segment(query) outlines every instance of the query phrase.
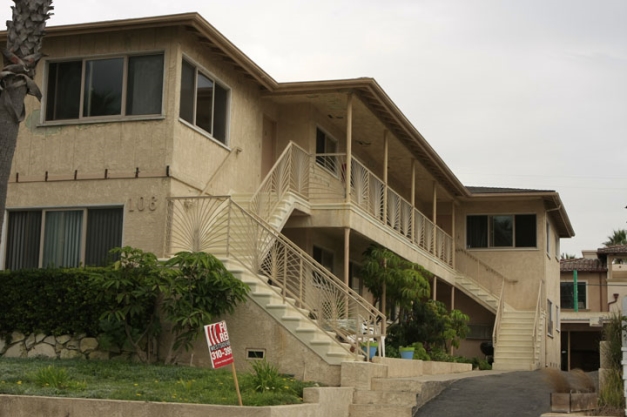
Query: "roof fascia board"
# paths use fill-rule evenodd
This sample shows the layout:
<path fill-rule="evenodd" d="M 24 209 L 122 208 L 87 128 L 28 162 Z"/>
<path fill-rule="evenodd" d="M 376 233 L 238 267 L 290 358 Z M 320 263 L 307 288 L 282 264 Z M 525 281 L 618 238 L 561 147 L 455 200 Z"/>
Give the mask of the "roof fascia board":
<path fill-rule="evenodd" d="M 134 30 L 159 27 L 183 26 L 192 28 L 211 43 L 220 49 L 262 86 L 269 90 L 275 89 L 277 83 L 271 76 L 264 71 L 206 20 L 196 12 L 180 14 L 132 19 L 115 20 L 99 22 L 56 26 L 50 26 L 46 28 L 46 37 L 73 36 L 87 34 L 103 33 L 122 30 Z M 6 31 L 1 31 L 0 36 L 0 41 L 6 41 Z"/>
<path fill-rule="evenodd" d="M 405 132 L 423 151 L 433 165 L 438 169 L 440 173 L 451 185 L 454 191 L 453 197 L 469 196 L 470 193 L 425 139 L 373 78 L 362 77 L 364 78 L 300 82 L 278 83 L 277 88 L 265 94 L 269 96 L 281 96 L 303 94 L 316 94 L 358 91 L 367 91 Z"/>

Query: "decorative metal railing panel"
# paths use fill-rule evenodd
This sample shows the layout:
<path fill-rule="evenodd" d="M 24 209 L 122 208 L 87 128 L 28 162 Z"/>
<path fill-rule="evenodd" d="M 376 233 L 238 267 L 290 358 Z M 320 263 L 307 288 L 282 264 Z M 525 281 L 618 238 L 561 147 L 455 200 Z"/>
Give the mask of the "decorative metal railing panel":
<path fill-rule="evenodd" d="M 292 192 L 306 199 L 309 195 L 310 155 L 296 144 L 290 143 L 281 155 L 252 198 L 249 206 L 251 211 L 262 219 L 268 221 L 287 192 Z"/>
<path fill-rule="evenodd" d="M 236 260 L 252 273 L 266 276 L 269 283 L 280 288 L 284 302 L 309 312 L 308 320 L 323 329 L 335 332 L 346 342 L 350 344 L 353 352 L 360 352 L 359 342 L 370 338 L 382 342 L 381 325 L 386 319 L 382 313 L 320 265 L 297 246 L 227 197 L 197 197 L 193 198 L 170 198 L 169 203 L 169 213 L 170 229 L 168 245 L 169 251 L 208 249 Z"/>

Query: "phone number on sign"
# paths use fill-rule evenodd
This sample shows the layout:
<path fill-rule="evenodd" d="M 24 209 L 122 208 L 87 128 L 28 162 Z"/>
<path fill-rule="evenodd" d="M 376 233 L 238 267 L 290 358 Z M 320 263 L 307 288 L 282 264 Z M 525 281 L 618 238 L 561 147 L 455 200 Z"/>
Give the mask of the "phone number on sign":
<path fill-rule="evenodd" d="M 211 352 L 211 356 L 213 360 L 217 359 L 221 359 L 223 356 L 227 356 L 232 354 L 232 348 L 230 347 L 226 347 L 226 348 Z"/>

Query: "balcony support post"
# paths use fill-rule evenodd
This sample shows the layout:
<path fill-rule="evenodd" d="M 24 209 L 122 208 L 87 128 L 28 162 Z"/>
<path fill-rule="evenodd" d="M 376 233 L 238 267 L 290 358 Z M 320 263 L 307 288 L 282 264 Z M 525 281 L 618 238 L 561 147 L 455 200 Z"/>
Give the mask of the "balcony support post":
<path fill-rule="evenodd" d="M 432 297 L 434 301 L 437 299 L 437 276 L 434 275 L 433 279 L 432 292 Z"/>
<path fill-rule="evenodd" d="M 352 106 L 353 94 L 348 92 L 347 97 L 346 120 L 346 170 L 345 174 L 346 190 L 346 199 L 345 201 L 348 205 L 351 201 L 351 186 L 352 164 Z"/>
<path fill-rule="evenodd" d="M 349 270 L 350 254 L 350 228 L 346 227 L 344 230 L 344 281 L 347 286 L 349 286 L 349 276 L 350 268 Z"/>
<path fill-rule="evenodd" d="M 455 306 L 455 287 L 453 284 L 451 287 L 451 311 L 454 310 Z M 454 348 L 452 344 L 451 343 L 450 350 L 450 355 L 453 355 L 454 351 Z"/>
<path fill-rule="evenodd" d="M 437 240 L 436 225 L 437 227 L 437 182 L 433 180 L 433 199 L 432 218 L 433 226 L 432 241 L 430 242 L 431 246 L 431 252 L 435 255 L 437 252 L 436 248 L 438 243 Z"/>
<path fill-rule="evenodd" d="M 384 148 L 383 175 L 384 188 L 383 201 L 383 219 L 385 225 L 388 221 L 388 165 L 389 149 L 388 132 L 386 128 L 383 137 Z"/>
<path fill-rule="evenodd" d="M 415 230 L 415 212 L 416 208 L 415 205 L 416 183 L 416 172 L 415 167 L 416 163 L 416 159 L 412 157 L 411 164 L 411 218 L 410 216 L 411 224 L 411 238 L 412 242 L 416 243 Z"/>
<path fill-rule="evenodd" d="M 455 201 L 451 201 L 451 234 L 452 238 L 451 257 L 449 261 L 450 265 L 454 266 L 456 265 L 455 260 L 456 252 L 455 247 L 456 249 L 456 241 L 455 243 L 456 235 L 456 223 L 455 219 L 456 215 L 455 210 Z"/>

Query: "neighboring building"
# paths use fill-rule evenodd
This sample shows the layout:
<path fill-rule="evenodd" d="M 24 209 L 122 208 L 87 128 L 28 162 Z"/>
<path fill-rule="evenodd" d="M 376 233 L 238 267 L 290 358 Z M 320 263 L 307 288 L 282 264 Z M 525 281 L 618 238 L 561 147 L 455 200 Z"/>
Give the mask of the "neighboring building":
<path fill-rule="evenodd" d="M 561 274 L 561 308 L 562 370 L 568 370 L 578 368 L 588 371 L 598 370 L 600 366 L 599 343 L 602 339 L 603 325 L 611 314 L 620 310 L 622 298 L 627 295 L 627 264 L 623 263 L 627 256 L 627 246 L 621 245 L 600 248 L 596 250 L 582 251 L 583 258 L 561 260 L 560 268 Z M 574 291 L 574 271 L 577 271 L 577 295 Z M 577 311 L 575 311 L 575 296 L 577 300 Z"/>
<path fill-rule="evenodd" d="M 44 42 L 45 59 L 39 64 L 37 81 L 44 91 L 44 102 L 28 101 L 26 121 L 22 124 L 12 170 L 0 257 L 0 268 L 91 265 L 105 262 L 108 248 L 123 245 L 136 246 L 164 258 L 180 250 L 206 250 L 222 257 L 231 270 L 252 286 L 251 298 L 227 319 L 237 364 L 245 367 L 245 359 L 264 356 L 290 374 L 338 383 L 340 361 L 357 359 L 358 341 L 386 333 L 382 314 L 372 305 L 358 273 L 363 251 L 376 242 L 434 273 L 434 297 L 470 315 L 472 334 L 456 353 L 480 357 L 479 343 L 496 340 L 495 368 L 532 369 L 560 364 L 560 343 L 556 327 L 559 303 L 559 239 L 575 235 L 558 193 L 551 191 L 465 187 L 372 78 L 303 82 L 278 83 L 196 13 L 150 18 L 50 27 Z M 206 366 L 208 357 L 203 339 L 185 362 Z"/>

